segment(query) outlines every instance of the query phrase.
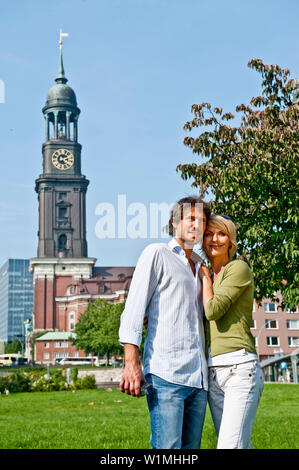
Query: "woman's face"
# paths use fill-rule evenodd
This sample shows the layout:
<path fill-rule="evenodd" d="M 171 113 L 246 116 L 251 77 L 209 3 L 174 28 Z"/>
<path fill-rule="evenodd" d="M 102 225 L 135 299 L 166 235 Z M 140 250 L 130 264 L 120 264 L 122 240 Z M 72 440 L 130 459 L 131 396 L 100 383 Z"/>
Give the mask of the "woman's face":
<path fill-rule="evenodd" d="M 206 253 L 209 259 L 216 257 L 229 257 L 228 253 L 230 245 L 230 240 L 228 235 L 220 229 L 212 225 L 208 225 L 204 234 L 203 241 L 203 246 Z"/>

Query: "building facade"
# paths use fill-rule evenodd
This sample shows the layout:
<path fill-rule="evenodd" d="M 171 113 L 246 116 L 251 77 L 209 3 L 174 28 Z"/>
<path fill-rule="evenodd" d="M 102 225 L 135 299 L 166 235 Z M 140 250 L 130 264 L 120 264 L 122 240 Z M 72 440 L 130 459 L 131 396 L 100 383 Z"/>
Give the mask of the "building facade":
<path fill-rule="evenodd" d="M 264 298 L 260 305 L 255 300 L 253 307 L 253 323 L 251 331 L 255 339 L 255 343 L 258 354 L 261 361 L 275 355 L 284 355 L 291 354 L 299 348 L 299 312 L 298 308 L 293 313 L 288 309 L 283 310 L 275 303 L 269 299 Z M 277 294 L 278 298 L 281 298 L 280 294 Z"/>
<path fill-rule="evenodd" d="M 77 322 L 79 318 L 87 309 L 88 303 L 100 298 L 113 303 L 124 302 L 128 294 L 129 288 L 134 270 L 134 267 L 94 267 L 91 278 L 85 279 L 77 279 L 73 276 L 56 276 L 55 281 L 58 288 L 54 300 L 55 308 L 56 328 L 44 329 L 48 332 L 36 339 L 35 346 L 35 362 L 40 363 L 49 363 L 54 364 L 57 358 L 66 357 L 85 357 L 86 353 L 82 350 L 76 350 L 71 341 L 68 340 L 69 335 L 73 333 Z M 64 338 L 60 345 L 56 338 Z M 38 282 L 35 289 L 37 293 L 40 286 Z M 37 301 L 35 308 L 39 311 L 39 305 Z"/>
<path fill-rule="evenodd" d="M 71 344 L 70 338 L 75 336 L 70 332 L 48 332 L 41 337 L 37 338 L 35 342 L 35 354 L 38 359 L 40 359 L 36 362 L 45 363 L 50 363 L 54 364 L 58 360 L 67 357 L 83 357 L 87 355 L 82 351 L 77 351 L 75 347 Z"/>
<path fill-rule="evenodd" d="M 24 350 L 25 334 L 24 321 L 32 319 L 33 303 L 33 277 L 29 270 L 29 259 L 8 259 L 0 269 L 0 341 L 7 343 L 11 343 L 17 339 L 20 343 L 20 349 Z"/>

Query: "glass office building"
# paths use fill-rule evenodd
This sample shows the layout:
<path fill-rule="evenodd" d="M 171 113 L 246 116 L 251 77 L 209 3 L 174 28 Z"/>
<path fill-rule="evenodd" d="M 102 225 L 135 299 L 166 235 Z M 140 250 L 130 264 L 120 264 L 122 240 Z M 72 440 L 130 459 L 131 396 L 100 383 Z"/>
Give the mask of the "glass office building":
<path fill-rule="evenodd" d="M 10 343 L 17 339 L 24 345 L 25 337 L 25 332 L 24 321 L 28 319 L 32 320 L 34 294 L 33 289 L 33 276 L 29 271 L 29 259 L 8 259 L 4 265 L 0 269 L 0 340 L 6 343 Z"/>

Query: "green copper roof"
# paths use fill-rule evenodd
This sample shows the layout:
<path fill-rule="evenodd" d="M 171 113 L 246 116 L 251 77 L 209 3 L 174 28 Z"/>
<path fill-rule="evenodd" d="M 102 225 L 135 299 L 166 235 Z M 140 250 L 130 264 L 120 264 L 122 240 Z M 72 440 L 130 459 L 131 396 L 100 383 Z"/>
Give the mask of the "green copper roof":
<path fill-rule="evenodd" d="M 59 66 L 58 71 L 58 75 L 56 79 L 55 80 L 57 84 L 61 84 L 60 83 L 64 84 L 68 81 L 66 77 L 65 77 L 63 64 L 62 49 L 61 47 L 60 49 Z"/>
<path fill-rule="evenodd" d="M 47 341 L 54 340 L 59 341 L 64 340 L 68 340 L 70 337 L 74 339 L 76 338 L 76 334 L 72 332 L 48 332 L 44 334 L 44 335 L 37 338 L 36 341 Z"/>
<path fill-rule="evenodd" d="M 76 106 L 77 105 L 76 96 L 72 88 L 65 84 L 61 83 L 60 83 L 51 87 L 49 91 L 48 92 L 46 102 L 47 100 L 47 105 L 49 105 L 53 106 L 56 104 L 63 104 Z"/>
<path fill-rule="evenodd" d="M 65 73 L 63 64 L 62 49 L 60 49 L 59 61 L 58 74 L 55 80 L 56 84 L 49 89 L 46 100 L 46 106 L 52 107 L 61 106 L 65 106 L 77 107 L 77 102 L 75 93 L 71 87 L 66 84 L 67 80 Z"/>

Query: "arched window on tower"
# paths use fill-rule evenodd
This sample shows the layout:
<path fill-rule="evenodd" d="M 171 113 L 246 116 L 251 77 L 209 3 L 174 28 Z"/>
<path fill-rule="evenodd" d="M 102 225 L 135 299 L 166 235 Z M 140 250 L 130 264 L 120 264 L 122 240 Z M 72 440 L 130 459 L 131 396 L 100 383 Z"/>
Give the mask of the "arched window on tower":
<path fill-rule="evenodd" d="M 60 111 L 58 114 L 57 122 L 58 124 L 58 138 L 61 139 L 65 139 L 66 137 L 66 114 L 64 111 Z"/>
<path fill-rule="evenodd" d="M 49 113 L 49 121 L 48 140 L 50 140 L 54 139 L 54 117 L 53 113 Z"/>
<path fill-rule="evenodd" d="M 64 126 L 61 122 L 60 124 L 58 137 L 61 139 L 65 138 L 65 131 Z"/>
<path fill-rule="evenodd" d="M 65 234 L 63 234 L 59 236 L 58 243 L 58 251 L 65 251 L 67 247 L 67 238 Z"/>

